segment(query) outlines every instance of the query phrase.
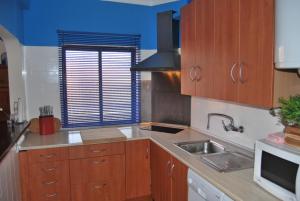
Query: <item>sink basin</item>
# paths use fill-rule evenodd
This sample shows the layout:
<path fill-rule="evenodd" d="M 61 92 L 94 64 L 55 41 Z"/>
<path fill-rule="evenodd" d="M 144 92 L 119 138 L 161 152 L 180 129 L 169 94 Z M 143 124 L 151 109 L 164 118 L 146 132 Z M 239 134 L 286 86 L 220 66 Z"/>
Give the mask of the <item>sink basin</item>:
<path fill-rule="evenodd" d="M 204 140 L 206 141 L 185 142 L 175 144 L 182 149 L 192 154 L 195 154 L 200 155 L 205 154 L 220 153 L 225 151 L 225 148 L 221 145 L 213 141 L 209 140 Z"/>
<path fill-rule="evenodd" d="M 249 157 L 243 154 L 236 152 L 223 152 L 225 153 L 221 153 L 206 155 L 202 157 L 205 163 L 218 171 L 223 172 L 228 172 L 245 169 L 252 168 L 254 163 L 252 158 Z"/>

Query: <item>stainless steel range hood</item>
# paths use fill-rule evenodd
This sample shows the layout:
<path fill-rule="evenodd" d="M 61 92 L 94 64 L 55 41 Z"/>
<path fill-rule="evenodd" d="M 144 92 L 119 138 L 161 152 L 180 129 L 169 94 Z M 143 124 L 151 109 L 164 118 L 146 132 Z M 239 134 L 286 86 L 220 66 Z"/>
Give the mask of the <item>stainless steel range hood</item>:
<path fill-rule="evenodd" d="M 153 55 L 136 65 L 131 68 L 131 71 L 173 71 L 180 70 L 180 55 L 178 51 L 179 43 L 179 20 L 172 19 L 175 12 L 173 10 L 169 11 L 158 13 L 157 18 L 157 53 Z"/>

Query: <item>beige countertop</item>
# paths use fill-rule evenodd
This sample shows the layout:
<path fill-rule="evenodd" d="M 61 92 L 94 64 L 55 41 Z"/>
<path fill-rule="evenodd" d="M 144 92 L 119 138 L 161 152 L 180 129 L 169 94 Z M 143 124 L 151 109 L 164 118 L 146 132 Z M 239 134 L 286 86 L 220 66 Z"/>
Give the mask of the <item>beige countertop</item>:
<path fill-rule="evenodd" d="M 272 201 L 279 200 L 267 192 L 254 183 L 253 178 L 253 169 L 249 169 L 224 173 L 219 172 L 204 164 L 199 158 L 184 151 L 173 144 L 175 143 L 189 141 L 204 140 L 213 138 L 189 128 L 186 128 L 178 134 L 171 134 L 155 132 L 141 129 L 137 126 L 126 126 L 122 127 L 117 127 L 72 131 L 62 131 L 56 134 L 47 136 L 41 136 L 36 134 L 28 133 L 25 136 L 24 140 L 20 145 L 20 150 L 26 150 L 46 148 L 50 148 L 70 146 L 74 146 L 93 143 L 104 143 L 125 140 L 129 140 L 150 139 L 179 160 L 192 169 L 205 179 L 225 193 L 234 200 L 240 201 Z M 251 155 L 251 152 L 244 150 L 214 138 L 212 139 L 223 144 L 226 146 L 227 150 L 237 150 L 246 154 Z M 108 133 L 113 134 L 117 138 L 105 138 Z M 83 135 L 89 135 L 89 141 L 85 141 Z M 95 136 L 95 133 L 98 133 L 99 137 Z"/>

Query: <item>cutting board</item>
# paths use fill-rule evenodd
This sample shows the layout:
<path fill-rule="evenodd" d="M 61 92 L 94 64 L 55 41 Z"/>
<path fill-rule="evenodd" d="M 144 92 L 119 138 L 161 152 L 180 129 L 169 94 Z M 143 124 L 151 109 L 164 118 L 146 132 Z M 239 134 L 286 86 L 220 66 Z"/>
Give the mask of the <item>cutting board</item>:
<path fill-rule="evenodd" d="M 91 143 L 105 143 L 109 142 L 122 141 L 127 139 L 126 137 L 119 129 L 115 128 L 102 128 L 98 129 L 92 129 L 84 130 L 80 131 L 83 142 L 88 144 Z"/>

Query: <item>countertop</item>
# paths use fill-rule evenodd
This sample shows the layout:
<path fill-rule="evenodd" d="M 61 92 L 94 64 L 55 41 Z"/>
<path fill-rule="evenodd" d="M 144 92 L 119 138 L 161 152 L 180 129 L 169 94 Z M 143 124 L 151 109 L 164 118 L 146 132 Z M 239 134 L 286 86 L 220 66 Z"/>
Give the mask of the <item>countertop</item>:
<path fill-rule="evenodd" d="M 190 128 L 186 128 L 178 134 L 172 134 L 162 133 L 139 129 L 139 126 L 125 126 L 123 127 L 117 127 L 101 129 L 97 129 L 100 135 L 108 131 L 112 132 L 121 133 L 126 136 L 127 140 L 131 140 L 150 139 L 190 168 L 192 169 L 205 179 L 225 193 L 234 200 L 241 201 L 273 201 L 278 199 L 267 192 L 254 183 L 253 178 L 253 168 L 249 169 L 225 173 L 218 172 L 205 164 L 198 158 L 200 156 L 195 156 L 188 153 L 175 146 L 174 143 L 190 141 L 203 140 L 212 139 L 225 145 L 228 150 L 232 149 L 233 150 L 242 152 L 249 155 L 253 154 L 253 153 L 214 138 L 194 130 Z M 28 133 L 25 136 L 24 140 L 20 145 L 19 150 L 28 150 L 46 148 L 50 148 L 81 145 L 86 144 L 81 137 L 82 130 L 77 131 L 62 131 L 54 135 L 46 136 L 41 136 L 36 134 Z M 89 130 L 84 130 L 85 134 Z M 113 142 L 114 138 L 109 141 Z M 91 132 L 95 132 L 94 128 Z M 99 141 L 94 143 L 100 143 Z"/>
<path fill-rule="evenodd" d="M 17 142 L 19 138 L 25 131 L 28 125 L 27 123 L 18 124 L 14 125 L 14 127 L 13 129 L 8 127 L 6 122 L 0 122 L 0 161 L 3 159 L 12 147 Z"/>

